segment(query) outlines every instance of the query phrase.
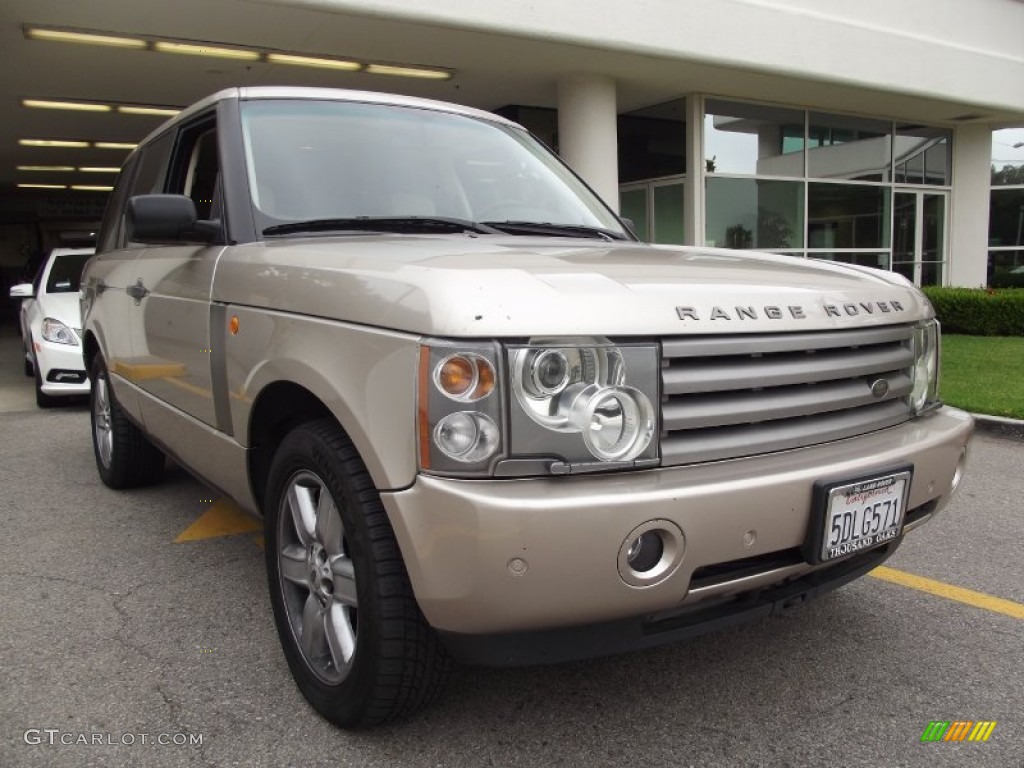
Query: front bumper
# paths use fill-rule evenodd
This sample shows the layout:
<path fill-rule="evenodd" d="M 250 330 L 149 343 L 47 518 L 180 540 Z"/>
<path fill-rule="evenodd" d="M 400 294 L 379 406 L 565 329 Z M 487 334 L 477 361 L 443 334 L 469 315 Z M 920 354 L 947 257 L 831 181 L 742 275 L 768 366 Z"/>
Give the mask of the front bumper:
<path fill-rule="evenodd" d="M 41 388 L 44 394 L 54 396 L 71 396 L 88 394 L 90 390 L 90 383 L 86 374 L 81 346 L 74 346 L 42 341 L 35 343 L 35 364 L 39 366 L 39 371 L 42 382 Z"/>
<path fill-rule="evenodd" d="M 805 578 L 815 570 L 835 572 L 837 565 L 811 566 L 796 554 L 807 536 L 814 482 L 821 478 L 858 477 L 877 469 L 908 462 L 914 466 L 905 531 L 941 509 L 951 494 L 974 423 L 969 415 L 955 409 L 943 408 L 920 419 L 866 435 L 804 449 L 700 465 L 598 475 L 514 480 L 455 480 L 421 475 L 409 490 L 381 493 L 400 545 L 416 597 L 428 622 L 440 632 L 458 635 L 495 635 L 601 624 L 683 610 Z M 618 560 L 623 543 L 632 530 L 651 520 L 669 521 L 681 529 L 685 543 L 681 564 L 668 578 L 651 586 L 631 586 L 619 575 Z"/>

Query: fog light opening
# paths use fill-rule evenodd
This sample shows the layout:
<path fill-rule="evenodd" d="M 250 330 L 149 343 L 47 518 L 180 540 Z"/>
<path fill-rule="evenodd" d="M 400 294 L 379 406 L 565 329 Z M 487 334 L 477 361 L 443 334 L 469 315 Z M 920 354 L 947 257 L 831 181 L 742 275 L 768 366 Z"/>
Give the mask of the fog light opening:
<path fill-rule="evenodd" d="M 660 562 L 664 554 L 665 548 L 664 542 L 659 532 L 655 531 L 648 531 L 636 537 L 628 547 L 626 557 L 627 563 L 633 571 L 643 574 L 653 570 Z"/>
<path fill-rule="evenodd" d="M 629 585 L 635 587 L 649 587 L 666 580 L 677 570 L 682 560 L 685 544 L 682 530 L 672 521 L 661 519 L 649 521 L 633 529 L 620 545 L 618 557 L 618 570 L 621 578 Z"/>

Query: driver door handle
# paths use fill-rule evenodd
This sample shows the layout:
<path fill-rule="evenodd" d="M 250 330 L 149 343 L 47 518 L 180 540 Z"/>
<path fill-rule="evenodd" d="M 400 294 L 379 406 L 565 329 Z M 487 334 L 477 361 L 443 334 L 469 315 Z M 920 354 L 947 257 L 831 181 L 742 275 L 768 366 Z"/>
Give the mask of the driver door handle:
<path fill-rule="evenodd" d="M 150 294 L 150 291 L 145 287 L 141 278 L 138 278 L 135 284 L 127 287 L 126 291 L 129 296 L 134 299 L 136 305 L 140 305 L 143 298 Z"/>

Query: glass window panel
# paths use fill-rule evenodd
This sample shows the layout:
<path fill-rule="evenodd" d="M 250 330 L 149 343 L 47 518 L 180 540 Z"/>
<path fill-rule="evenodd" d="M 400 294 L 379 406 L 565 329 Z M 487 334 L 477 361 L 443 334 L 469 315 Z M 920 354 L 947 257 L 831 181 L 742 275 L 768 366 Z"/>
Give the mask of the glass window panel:
<path fill-rule="evenodd" d="M 710 100 L 706 104 L 705 127 L 705 154 L 708 172 L 780 176 L 804 176 L 803 136 L 804 112 L 801 110 Z"/>
<path fill-rule="evenodd" d="M 706 241 L 709 246 L 770 249 L 787 248 L 801 248 L 803 244 L 803 182 L 723 178 L 707 178 L 706 183 Z"/>
<path fill-rule="evenodd" d="M 997 130 L 992 132 L 992 185 L 1024 184 L 1024 127 Z"/>
<path fill-rule="evenodd" d="M 917 195 L 910 193 L 903 193 L 897 192 L 894 197 L 893 252 L 894 261 L 901 262 L 911 262 L 915 259 L 916 247 L 916 217 Z"/>
<path fill-rule="evenodd" d="M 898 262 L 894 261 L 892 267 L 892 271 L 896 272 L 912 282 L 914 281 L 914 262 Z"/>
<path fill-rule="evenodd" d="M 620 190 L 620 208 L 622 216 L 631 220 L 634 226 L 634 233 L 640 240 L 645 242 L 649 241 L 647 202 L 647 191 L 646 187 L 624 190 Z"/>
<path fill-rule="evenodd" d="M 945 196 L 940 194 L 923 194 L 922 259 L 926 261 L 942 261 L 945 256 L 944 240 L 945 230 Z"/>
<path fill-rule="evenodd" d="M 1011 287 L 1024 288 L 1024 249 L 1004 251 L 990 251 L 988 265 L 988 286 L 995 288 L 1006 288 Z"/>
<path fill-rule="evenodd" d="M 941 285 L 944 268 L 944 262 L 921 262 L 921 272 L 920 285 L 924 286 Z"/>
<path fill-rule="evenodd" d="M 808 175 L 812 177 L 882 182 L 890 180 L 892 133 L 892 124 L 886 121 L 811 112 L 809 119 Z"/>
<path fill-rule="evenodd" d="M 990 205 L 989 238 L 989 245 L 995 247 L 1011 247 L 1024 245 L 1024 188 L 1016 189 L 995 189 L 991 192 Z"/>
<path fill-rule="evenodd" d="M 818 183 L 809 183 L 808 188 L 808 247 L 816 248 L 888 248 L 890 244 L 889 229 L 889 208 L 890 188 L 862 185 Z"/>
<path fill-rule="evenodd" d="M 946 129 L 928 126 L 905 124 L 897 124 L 894 148 L 895 172 L 895 181 L 899 183 L 918 184 L 947 185 L 951 184 L 951 154 L 952 132 Z"/>
<path fill-rule="evenodd" d="M 621 182 L 627 182 L 686 174 L 686 99 L 677 99 L 668 102 L 621 115 L 617 120 L 619 174 Z"/>
<path fill-rule="evenodd" d="M 654 232 L 653 242 L 664 244 L 684 244 L 684 186 L 682 182 L 673 184 L 657 185 L 653 187 L 654 205 L 653 228 Z"/>
<path fill-rule="evenodd" d="M 808 256 L 812 258 L 883 269 L 889 269 L 891 255 L 887 252 L 809 252 Z"/>

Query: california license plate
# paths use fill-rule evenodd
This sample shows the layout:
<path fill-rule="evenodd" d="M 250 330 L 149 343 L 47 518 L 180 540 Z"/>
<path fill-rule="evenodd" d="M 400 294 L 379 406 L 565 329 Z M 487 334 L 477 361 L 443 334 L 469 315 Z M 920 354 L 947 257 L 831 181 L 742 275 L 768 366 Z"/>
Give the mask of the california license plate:
<path fill-rule="evenodd" d="M 875 547 L 898 537 L 901 533 L 912 474 L 911 470 L 900 471 L 859 480 L 822 486 L 816 496 L 824 501 L 824 509 L 817 505 L 818 513 L 823 521 L 816 561 L 827 562 Z"/>

